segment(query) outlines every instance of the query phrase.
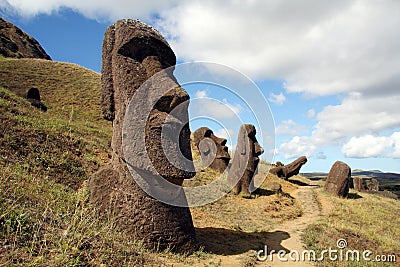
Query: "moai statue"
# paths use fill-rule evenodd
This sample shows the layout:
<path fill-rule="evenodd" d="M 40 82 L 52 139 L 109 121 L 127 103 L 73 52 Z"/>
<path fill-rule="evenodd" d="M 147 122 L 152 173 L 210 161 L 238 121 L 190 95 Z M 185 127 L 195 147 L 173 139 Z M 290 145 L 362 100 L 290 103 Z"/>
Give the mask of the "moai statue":
<path fill-rule="evenodd" d="M 41 101 L 40 93 L 38 89 L 33 87 L 27 91 L 26 96 L 27 100 L 31 103 L 31 105 L 45 112 L 47 111 L 47 108 Z"/>
<path fill-rule="evenodd" d="M 176 63 L 175 55 L 165 39 L 153 28 L 139 21 L 126 19 L 117 21 L 106 30 L 103 43 L 102 70 L 102 110 L 104 118 L 113 122 L 112 149 L 112 159 L 110 164 L 93 175 L 89 181 L 90 199 L 101 215 L 113 215 L 116 221 L 116 225 L 126 233 L 128 238 L 140 240 L 150 248 L 163 250 L 167 248 L 180 252 L 191 251 L 197 248 L 194 228 L 190 211 L 185 203 L 186 199 L 181 185 L 184 179 L 192 178 L 194 174 L 190 144 L 190 130 L 188 124 L 188 104 L 189 96 L 184 89 L 180 87 L 173 75 L 173 67 Z M 181 199 L 181 205 L 172 205 L 149 194 L 153 186 L 158 193 L 176 195 Z M 175 135 L 168 135 L 169 127 L 179 131 L 172 131 Z M 161 96 L 154 100 L 154 96 L 161 92 Z M 139 121 L 138 117 L 145 118 Z M 180 160 L 183 156 L 186 160 Z"/>
<path fill-rule="evenodd" d="M 236 150 L 231 167 L 228 174 L 228 183 L 232 185 L 235 184 L 233 189 L 233 193 L 237 196 L 240 192 L 245 196 L 250 196 L 251 193 L 249 187 L 254 188 L 253 181 L 253 177 L 256 171 L 259 161 L 259 156 L 264 152 L 262 148 L 259 144 L 256 138 L 256 131 L 255 127 L 251 124 L 244 124 L 240 127 L 239 131 Z"/>
<path fill-rule="evenodd" d="M 291 177 L 298 174 L 302 166 L 307 162 L 307 157 L 303 156 L 297 159 L 289 164 L 285 165 L 278 161 L 276 165 L 277 165 L 277 167 L 271 168 L 269 172 L 276 175 L 281 178 L 283 178 L 287 180 Z"/>
<path fill-rule="evenodd" d="M 341 197 L 347 197 L 349 191 L 351 176 L 351 168 L 345 163 L 340 161 L 336 161 L 332 166 L 329 173 L 324 186 L 324 190 L 333 194 L 336 196 Z"/>
<path fill-rule="evenodd" d="M 230 160 L 230 156 L 228 152 L 228 148 L 229 147 L 225 146 L 227 141 L 226 139 L 215 136 L 212 130 L 206 127 L 201 127 L 193 133 L 194 138 L 194 142 L 200 153 L 203 165 L 203 167 L 209 167 L 221 173 L 223 173 L 228 166 Z"/>

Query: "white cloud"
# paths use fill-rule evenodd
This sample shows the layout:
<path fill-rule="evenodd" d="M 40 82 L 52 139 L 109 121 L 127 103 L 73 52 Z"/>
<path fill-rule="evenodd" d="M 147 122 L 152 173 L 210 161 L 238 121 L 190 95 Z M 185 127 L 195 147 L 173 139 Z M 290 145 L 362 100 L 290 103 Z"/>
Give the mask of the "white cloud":
<path fill-rule="evenodd" d="M 400 156 L 398 148 L 400 144 L 400 132 L 396 132 L 391 136 L 380 136 L 366 135 L 358 137 L 352 137 L 342 148 L 342 152 L 346 157 L 357 158 L 382 157 L 396 157 Z M 393 153 L 393 148 L 395 150 Z"/>
<path fill-rule="evenodd" d="M 277 152 L 285 158 L 285 159 L 289 159 L 298 157 L 302 156 L 311 157 L 316 149 L 316 146 L 311 143 L 313 142 L 310 142 L 310 138 L 305 136 L 295 136 L 290 140 L 281 144 Z"/>
<path fill-rule="evenodd" d="M 199 117 L 199 116 L 212 118 L 217 119 L 240 119 L 239 114 L 242 112 L 243 108 L 240 104 L 236 103 L 235 104 L 229 103 L 227 99 L 223 99 L 222 101 L 210 98 L 205 93 L 204 91 L 199 91 L 196 93 L 196 97 L 200 96 L 202 97 L 191 99 L 189 107 L 189 112 L 191 113 L 191 117 Z"/>
<path fill-rule="evenodd" d="M 276 128 L 276 134 L 279 135 L 288 135 L 295 136 L 307 131 L 308 129 L 308 127 L 304 125 L 300 125 L 295 122 L 294 121 L 289 119 L 284 121 L 279 125 Z"/>
<path fill-rule="evenodd" d="M 346 139 L 354 136 L 358 136 L 368 134 L 378 134 L 385 130 L 392 130 L 400 127 L 400 109 L 398 108 L 400 103 L 400 95 L 394 96 L 389 95 L 375 96 L 364 96 L 360 94 L 352 94 L 344 99 L 340 105 L 331 105 L 324 108 L 317 116 L 318 121 L 312 134 L 312 139 L 315 144 L 321 145 L 342 143 Z"/>
<path fill-rule="evenodd" d="M 0 3 L 0 7 L 10 12 L 16 13 L 22 16 L 28 17 L 32 17 L 39 14 L 51 14 L 59 11 L 63 8 L 69 8 L 81 13 L 88 18 L 111 21 L 122 18 L 138 18 L 147 21 L 151 21 L 151 16 L 160 12 L 174 7 L 179 2 L 176 0 L 165 1 L 161 0 L 150 1 L 128 0 L 116 0 L 112 1 L 104 0 L 87 0 L 83 1 L 79 0 L 9 0 L 2 0 Z"/>
<path fill-rule="evenodd" d="M 371 1 L 299 1 L 288 4 L 284 1 L 231 1 L 222 3 L 215 1 L 186 1 L 175 7 L 164 11 L 161 15 L 163 19 L 158 23 L 170 37 L 171 43 L 182 59 L 215 61 L 232 66 L 255 78 L 262 79 L 266 78 L 283 79 L 289 92 L 303 92 L 315 95 L 329 95 L 341 92 L 379 90 L 395 90 L 400 83 L 400 55 L 397 50 L 400 45 L 400 17 L 398 13 L 400 2 L 394 1 L 375 2 Z"/>
<path fill-rule="evenodd" d="M 196 92 L 195 95 L 196 98 L 203 98 L 207 97 L 207 92 L 204 90 L 200 90 Z"/>
<path fill-rule="evenodd" d="M 267 1 L 227 1 L 221 2 L 209 0 L 176 1 L 100 0 L 1 0 L 0 5 L 6 14 L 16 12 L 23 16 L 32 16 L 42 13 L 50 14 L 66 7 L 81 13 L 90 18 L 112 21 L 124 17 L 139 18 L 151 23 L 163 31 L 181 60 L 203 60 L 217 62 L 231 66 L 254 78 L 284 80 L 288 92 L 302 92 L 314 95 L 330 95 L 349 91 L 396 92 L 400 84 L 400 54 L 397 49 L 400 45 L 400 30 L 399 1 L 370 1 L 348 0 L 329 1 L 309 0 L 289 2 L 275 0 Z"/>
<path fill-rule="evenodd" d="M 270 93 L 268 100 L 273 103 L 277 105 L 281 105 L 285 102 L 286 98 L 281 92 L 279 95 L 272 93 Z"/>

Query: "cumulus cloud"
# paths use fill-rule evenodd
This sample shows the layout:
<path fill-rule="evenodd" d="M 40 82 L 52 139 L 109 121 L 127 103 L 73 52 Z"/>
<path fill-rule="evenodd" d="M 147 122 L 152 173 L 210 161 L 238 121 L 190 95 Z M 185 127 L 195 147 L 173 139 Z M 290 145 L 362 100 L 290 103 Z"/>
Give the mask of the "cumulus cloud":
<path fill-rule="evenodd" d="M 286 142 L 283 142 L 277 151 L 280 155 L 282 155 L 285 159 L 289 159 L 302 156 L 311 157 L 314 153 L 314 151 L 318 148 L 310 142 L 310 138 L 305 136 L 295 136 L 290 140 Z"/>
<path fill-rule="evenodd" d="M 316 117 L 318 121 L 312 134 L 313 141 L 318 145 L 334 144 L 341 143 L 346 139 L 350 137 L 366 134 L 378 134 L 386 130 L 392 130 L 400 127 L 400 111 L 399 107 L 400 99 L 400 95 L 394 96 L 388 96 L 384 95 L 371 97 L 367 95 L 365 96 L 358 93 L 356 94 L 351 94 L 343 100 L 341 104 L 337 105 L 330 105 L 324 108 Z"/>
<path fill-rule="evenodd" d="M 328 95 L 353 91 L 395 92 L 400 84 L 400 54 L 398 50 L 400 43 L 400 30 L 399 1 L 386 1 L 382 2 L 350 0 L 328 1 L 308 0 L 292 2 L 288 4 L 284 1 L 227 1 L 223 3 L 210 0 L 176 1 L 158 1 L 118 0 L 113 1 L 99 0 L 1 0 L 0 8 L 26 16 L 56 12 L 65 6 L 92 18 L 111 21 L 123 17 L 140 18 L 160 28 L 168 38 L 181 60 L 206 60 L 229 65 L 257 79 L 269 78 L 283 80 L 288 92 L 302 92 L 315 95 Z"/>
<path fill-rule="evenodd" d="M 400 2 L 392 1 L 379 2 L 369 1 L 306 1 L 287 4 L 283 1 L 234 1 L 226 2 L 222 5 L 216 1 L 188 1 L 161 13 L 162 19 L 159 24 L 170 37 L 173 45 L 181 58 L 217 61 L 234 67 L 257 79 L 271 77 L 284 80 L 288 92 L 303 92 L 315 95 L 328 95 L 340 92 L 378 90 L 394 90 L 400 83 L 400 55 L 397 51 L 400 44 L 400 32 L 398 28 L 400 21 L 397 11 L 400 7 Z"/>
<path fill-rule="evenodd" d="M 308 127 L 304 125 L 300 125 L 293 121 L 294 120 L 289 119 L 284 121 L 279 125 L 276 128 L 276 134 L 279 135 L 288 135 L 295 136 L 307 131 L 308 129 Z"/>
<path fill-rule="evenodd" d="M 209 97 L 206 90 L 200 90 L 195 92 L 195 98 L 190 101 L 189 111 L 191 111 L 193 117 L 202 116 L 219 119 L 238 119 L 241 112 L 242 112 L 243 108 L 240 104 L 236 103 L 231 103 L 225 98 L 221 101 Z"/>
<path fill-rule="evenodd" d="M 284 93 L 277 94 L 279 95 L 272 93 L 270 93 L 269 96 L 268 100 L 273 103 L 279 105 L 281 105 L 285 102 L 286 98 L 283 94 Z"/>
<path fill-rule="evenodd" d="M 352 93 L 343 99 L 342 103 L 335 105 L 329 105 L 316 115 L 317 122 L 310 136 L 296 136 L 291 140 L 282 143 L 280 153 L 287 153 L 286 157 L 292 155 L 287 148 L 292 147 L 301 140 L 302 148 L 301 153 L 312 155 L 317 147 L 322 147 L 328 145 L 334 145 L 343 146 L 342 153 L 348 157 L 377 157 L 379 156 L 396 158 L 400 156 L 400 141 L 394 141 L 400 139 L 400 135 L 395 135 L 389 138 L 382 135 L 386 131 L 394 131 L 400 127 L 400 110 L 398 107 L 400 103 L 400 96 L 376 96 L 364 95 L 360 93 Z M 388 147 L 390 142 L 395 146 L 393 153 L 385 153 Z M 363 144 L 367 145 L 369 141 L 376 146 L 361 149 Z"/>
<path fill-rule="evenodd" d="M 342 150 L 343 154 L 347 157 L 356 158 L 383 157 L 400 157 L 399 149 L 400 145 L 400 132 L 396 132 L 389 136 L 380 136 L 366 135 L 358 137 L 352 137 L 347 143 L 343 145 Z"/>
<path fill-rule="evenodd" d="M 152 15 L 157 14 L 164 10 L 175 7 L 178 2 L 177 0 L 166 1 L 160 0 L 150 1 L 128 0 L 116 0 L 112 1 L 102 0 L 86 0 L 84 1 L 78 0 L 7 0 L 0 0 L 0 7 L 9 12 L 16 13 L 22 16 L 31 17 L 41 14 L 51 14 L 59 11 L 63 8 L 69 8 L 80 13 L 89 18 L 100 20 L 104 20 L 111 21 L 122 18 L 137 18 L 150 22 L 152 19 Z"/>

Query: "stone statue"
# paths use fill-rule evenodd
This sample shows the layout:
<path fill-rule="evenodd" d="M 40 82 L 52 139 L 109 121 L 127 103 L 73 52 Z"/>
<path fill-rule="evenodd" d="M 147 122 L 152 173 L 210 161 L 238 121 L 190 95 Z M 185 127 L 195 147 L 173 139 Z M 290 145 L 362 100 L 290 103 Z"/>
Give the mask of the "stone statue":
<path fill-rule="evenodd" d="M 213 131 L 206 127 L 201 127 L 193 133 L 194 138 L 194 142 L 200 153 L 202 161 L 204 167 L 209 167 L 221 173 L 225 171 L 228 166 L 230 160 L 230 156 L 228 152 L 228 147 L 225 146 L 227 141 L 226 139 L 218 137 L 214 135 Z"/>
<path fill-rule="evenodd" d="M 238 136 L 236 149 L 231 167 L 228 174 L 228 183 L 232 185 L 235 184 L 232 192 L 236 195 L 243 192 L 244 196 L 251 196 L 250 187 L 254 188 L 253 181 L 253 177 L 256 171 L 259 161 L 259 156 L 264 152 L 262 148 L 259 144 L 256 138 L 256 131 L 255 127 L 251 124 L 244 124 L 240 127 Z"/>
<path fill-rule="evenodd" d="M 300 169 L 307 161 L 307 157 L 303 156 L 297 159 L 289 164 L 285 165 L 278 161 L 276 164 L 277 167 L 271 168 L 269 172 L 276 175 L 281 178 L 283 178 L 286 180 L 295 175 L 299 174 Z"/>
<path fill-rule="evenodd" d="M 336 161 L 332 166 L 329 173 L 324 186 L 325 191 L 329 192 L 337 196 L 342 197 L 347 197 L 349 191 L 351 175 L 351 168 L 345 163 L 340 161 Z"/>
<path fill-rule="evenodd" d="M 195 176 L 190 145 L 190 130 L 188 124 L 188 105 L 189 95 L 179 85 L 173 75 L 173 67 L 176 63 L 176 57 L 169 45 L 159 32 L 140 21 L 126 19 L 117 21 L 106 30 L 103 43 L 102 70 L 102 110 L 104 118 L 113 122 L 112 149 L 112 159 L 110 164 L 93 175 L 89 181 L 90 199 L 101 215 L 113 215 L 119 228 L 125 231 L 127 237 L 143 241 L 150 249 L 169 249 L 180 252 L 191 251 L 197 248 L 194 228 L 189 208 L 184 206 L 176 206 L 165 203 L 148 194 L 149 187 L 156 183 L 160 192 L 175 194 L 177 192 L 169 192 L 169 184 L 181 188 L 183 180 Z M 144 117 L 144 121 L 137 121 L 130 116 L 125 116 L 129 109 Z M 169 88 L 156 102 L 152 102 L 155 94 L 160 92 L 159 88 Z M 132 137 L 127 137 L 124 128 L 127 123 Z M 186 199 L 183 190 L 177 190 L 184 203 Z M 130 104 L 131 100 L 139 95 L 141 99 Z M 179 131 L 172 131 L 172 136 L 168 135 L 169 127 Z M 142 114 L 148 108 L 149 114 Z M 182 155 L 186 161 L 181 163 Z M 161 177 L 162 182 L 156 177 Z"/>

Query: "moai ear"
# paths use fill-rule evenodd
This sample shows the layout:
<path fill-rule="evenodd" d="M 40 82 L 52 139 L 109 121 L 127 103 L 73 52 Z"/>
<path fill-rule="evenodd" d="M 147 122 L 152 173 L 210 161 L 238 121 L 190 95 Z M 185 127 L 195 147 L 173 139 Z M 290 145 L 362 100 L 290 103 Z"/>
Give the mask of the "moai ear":
<path fill-rule="evenodd" d="M 237 140 L 241 140 L 238 143 L 239 149 L 241 150 L 239 150 L 242 155 L 246 155 L 247 151 L 248 141 L 247 142 L 248 136 L 245 125 L 241 125 L 240 127 L 239 134 L 239 139 Z"/>
<path fill-rule="evenodd" d="M 102 77 L 101 75 L 102 89 L 101 104 L 102 112 L 104 119 L 111 121 L 114 120 L 115 112 L 114 94 L 113 81 L 113 75 L 112 60 L 113 52 L 115 41 L 115 28 L 113 24 L 112 26 L 108 27 L 106 31 L 103 43 L 102 56 Z"/>
<path fill-rule="evenodd" d="M 207 141 L 203 139 L 199 144 L 199 147 L 198 148 L 201 154 L 208 155 L 210 152 L 210 147 Z"/>

